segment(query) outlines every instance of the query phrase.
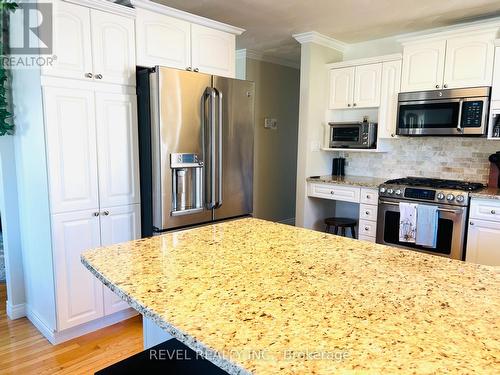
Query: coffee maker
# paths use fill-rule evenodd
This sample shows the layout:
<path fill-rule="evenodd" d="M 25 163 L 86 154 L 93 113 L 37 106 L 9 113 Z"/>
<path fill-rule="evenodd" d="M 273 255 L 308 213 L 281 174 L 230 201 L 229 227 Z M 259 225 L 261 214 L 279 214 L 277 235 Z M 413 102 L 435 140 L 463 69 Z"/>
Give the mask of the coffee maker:
<path fill-rule="evenodd" d="M 496 153 L 489 156 L 489 160 L 491 164 L 490 167 L 490 172 L 488 186 L 491 187 L 496 187 L 496 188 L 500 187 L 500 151 L 497 151 Z"/>

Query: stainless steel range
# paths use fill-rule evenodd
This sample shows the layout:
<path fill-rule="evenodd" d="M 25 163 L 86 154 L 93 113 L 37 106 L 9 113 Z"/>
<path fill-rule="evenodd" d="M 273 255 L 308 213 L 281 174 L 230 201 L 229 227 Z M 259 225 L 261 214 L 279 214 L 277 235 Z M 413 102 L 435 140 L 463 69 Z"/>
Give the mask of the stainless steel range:
<path fill-rule="evenodd" d="M 469 198 L 469 192 L 484 188 L 483 184 L 460 181 L 412 177 L 390 180 L 379 186 L 379 203 L 378 210 L 377 243 L 400 247 L 461 260 L 465 259 L 466 222 L 468 214 Z M 439 216 L 438 223 L 436 248 L 427 248 L 413 243 L 399 242 L 400 202 L 411 202 L 437 206 Z"/>

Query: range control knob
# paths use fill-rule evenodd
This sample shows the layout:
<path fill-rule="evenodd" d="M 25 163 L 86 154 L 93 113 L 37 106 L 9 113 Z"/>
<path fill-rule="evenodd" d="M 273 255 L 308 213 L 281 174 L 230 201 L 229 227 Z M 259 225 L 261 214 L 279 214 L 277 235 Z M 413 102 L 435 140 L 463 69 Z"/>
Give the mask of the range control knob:
<path fill-rule="evenodd" d="M 398 188 L 395 192 L 396 195 L 401 195 L 401 190 L 399 189 Z"/>
<path fill-rule="evenodd" d="M 380 187 L 379 191 L 381 192 L 379 193 L 385 193 L 386 192 L 386 188 L 384 187 Z"/>
<path fill-rule="evenodd" d="M 445 197 L 444 193 L 441 192 L 437 194 L 437 199 L 439 200 L 443 200 Z"/>
<path fill-rule="evenodd" d="M 453 201 L 455 198 L 456 197 L 452 194 L 448 194 L 446 197 L 447 200 L 449 201 Z"/>
<path fill-rule="evenodd" d="M 460 203 L 464 202 L 465 198 L 463 195 L 457 195 L 456 197 L 456 201 Z"/>
<path fill-rule="evenodd" d="M 389 194 L 393 194 L 394 192 L 394 190 L 390 188 L 387 190 L 388 195 Z"/>

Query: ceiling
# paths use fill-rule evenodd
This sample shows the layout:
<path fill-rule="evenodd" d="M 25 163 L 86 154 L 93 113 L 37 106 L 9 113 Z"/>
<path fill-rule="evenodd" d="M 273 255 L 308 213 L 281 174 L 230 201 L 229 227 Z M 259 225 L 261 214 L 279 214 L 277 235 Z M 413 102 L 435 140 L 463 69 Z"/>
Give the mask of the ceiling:
<path fill-rule="evenodd" d="M 237 49 L 244 48 L 255 50 L 272 57 L 298 61 L 300 57 L 300 49 L 291 34 L 314 31 L 347 43 L 353 43 L 453 24 L 485 17 L 500 16 L 500 0 L 494 0 L 321 0 L 310 1 L 298 0 L 153 0 L 165 5 L 246 29 L 246 32 L 237 38 Z"/>

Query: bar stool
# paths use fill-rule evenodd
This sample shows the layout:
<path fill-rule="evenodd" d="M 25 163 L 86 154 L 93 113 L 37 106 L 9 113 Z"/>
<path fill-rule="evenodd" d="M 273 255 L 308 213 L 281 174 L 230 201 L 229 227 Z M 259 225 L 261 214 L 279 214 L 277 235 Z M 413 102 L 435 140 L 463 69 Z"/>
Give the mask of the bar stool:
<path fill-rule="evenodd" d="M 345 218 L 331 217 L 333 218 L 326 218 L 324 221 L 326 225 L 325 233 L 330 233 L 330 229 L 332 226 L 334 230 L 334 234 L 338 235 L 338 231 L 340 227 L 342 237 L 346 237 L 346 228 L 350 228 L 352 238 L 356 238 L 355 232 L 355 228 L 357 221 L 353 219 Z"/>

